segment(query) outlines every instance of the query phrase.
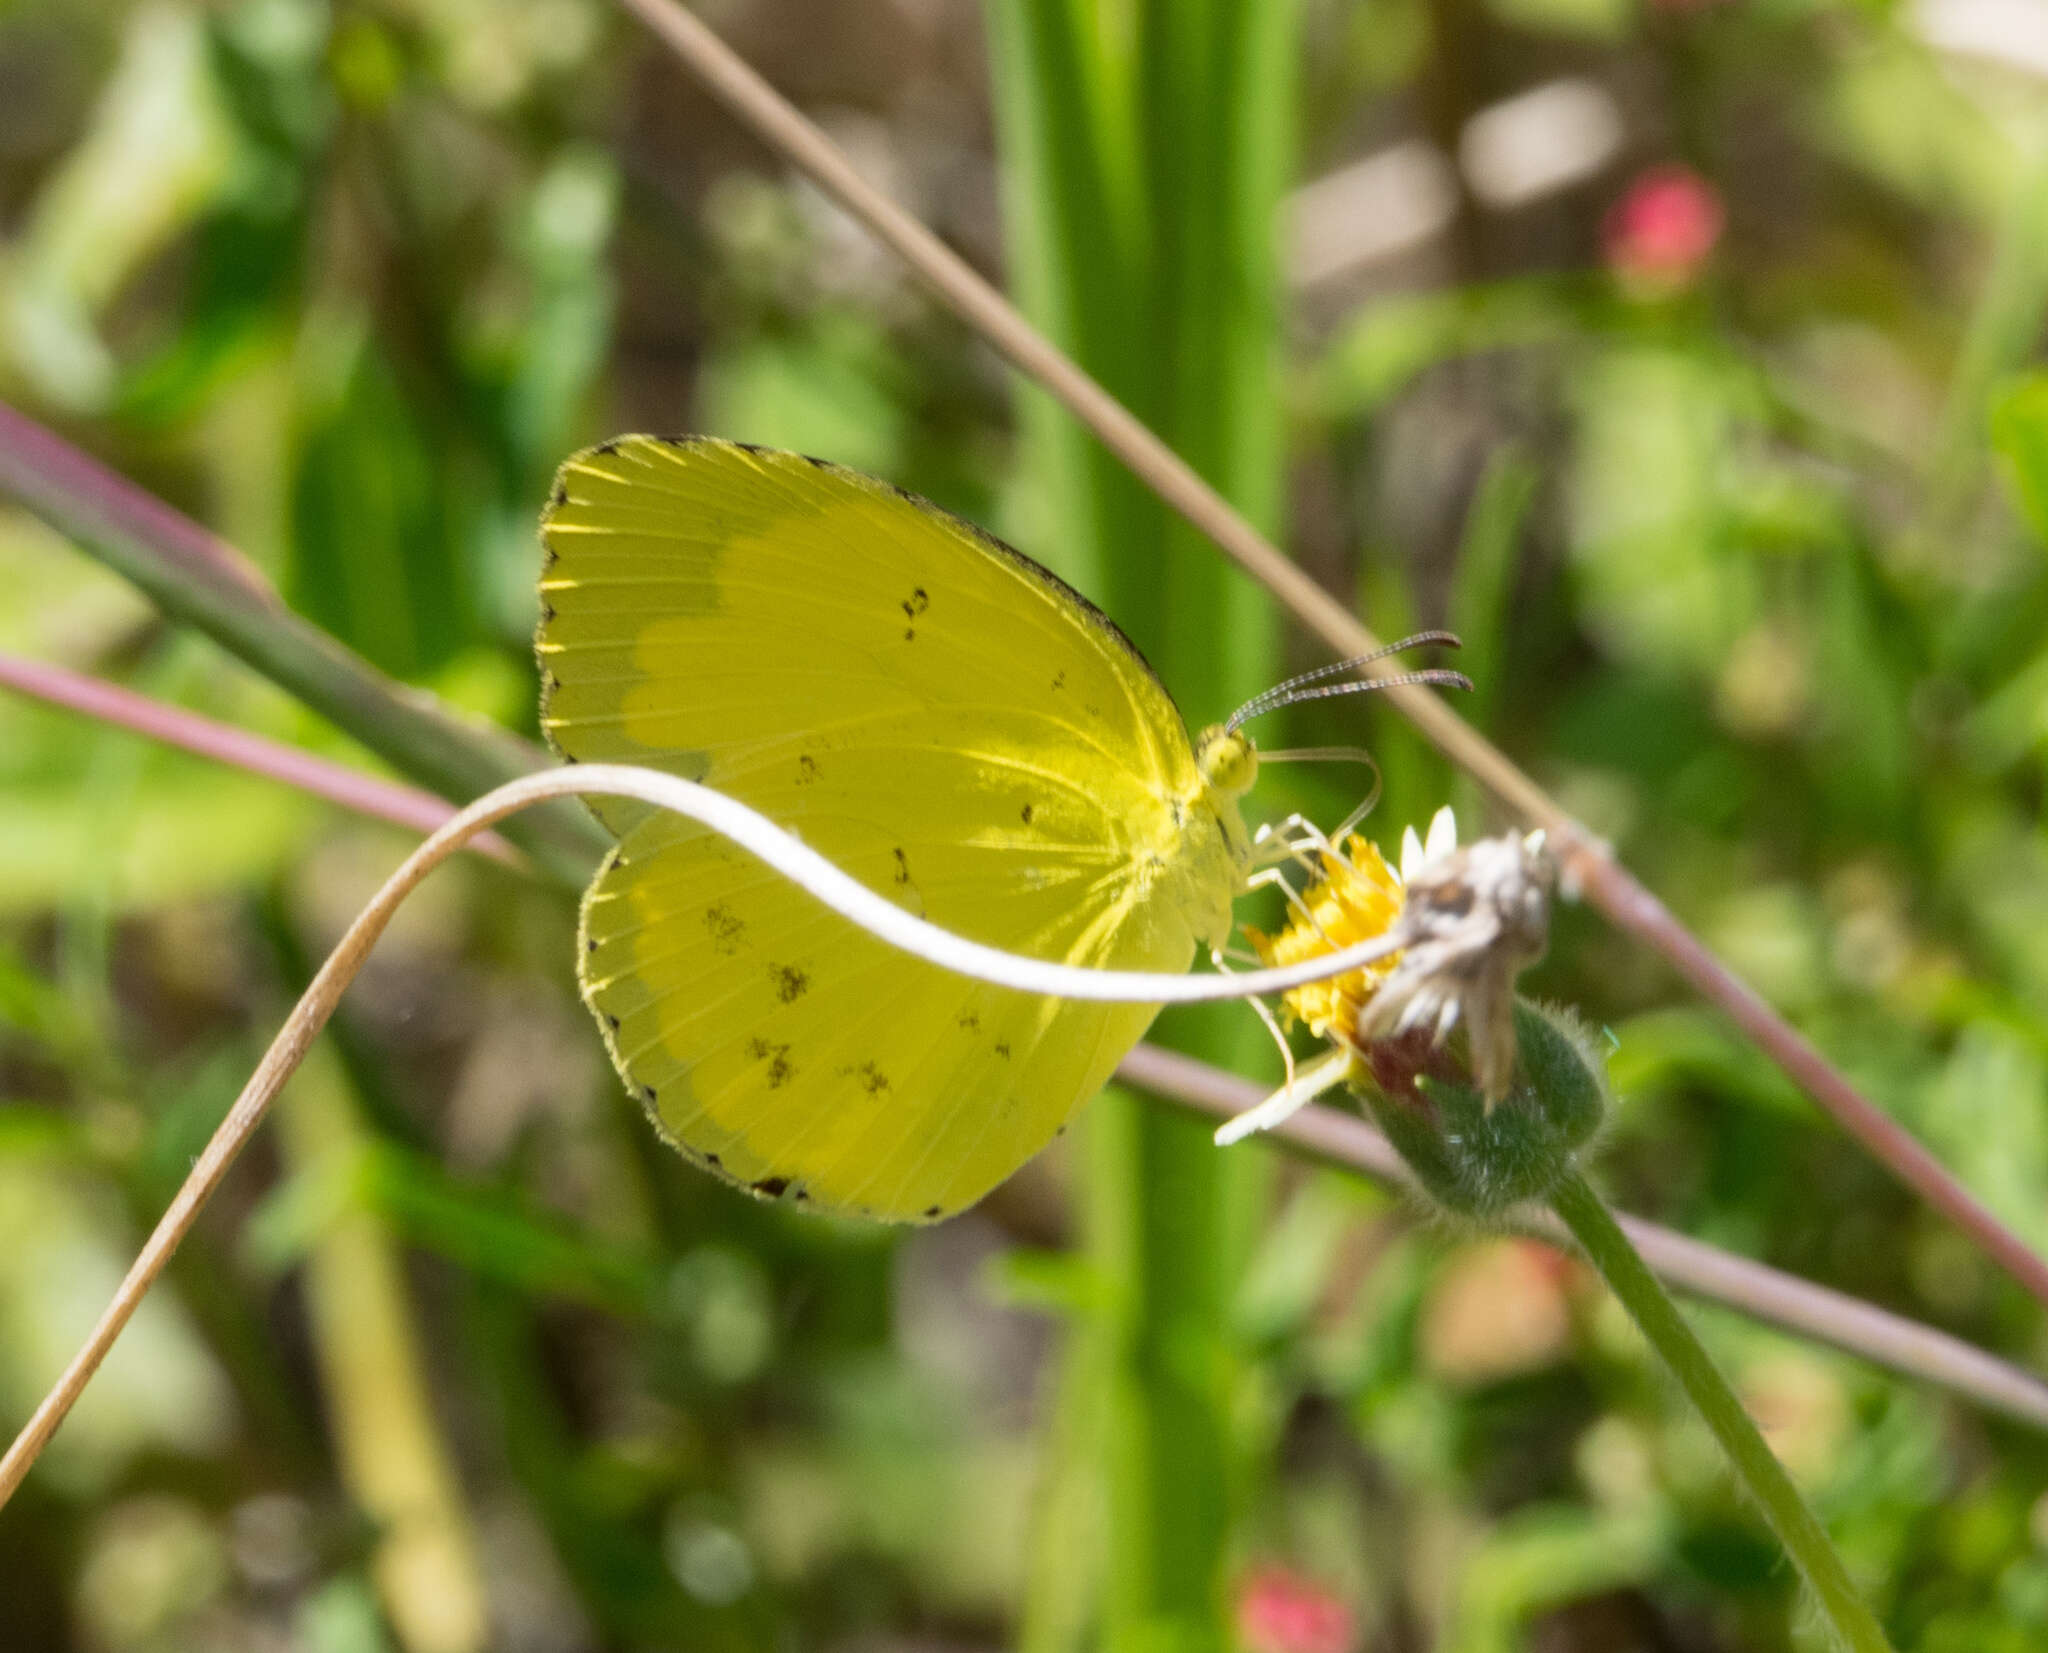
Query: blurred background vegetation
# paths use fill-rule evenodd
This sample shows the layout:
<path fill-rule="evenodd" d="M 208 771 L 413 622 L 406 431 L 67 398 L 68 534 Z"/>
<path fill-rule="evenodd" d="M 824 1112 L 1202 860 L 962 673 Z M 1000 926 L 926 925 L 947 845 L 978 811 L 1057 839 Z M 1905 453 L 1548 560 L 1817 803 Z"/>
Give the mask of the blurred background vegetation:
<path fill-rule="evenodd" d="M 2048 372 L 2048 4 L 2017 0 L 1302 0 L 1287 6 L 940 0 L 719 0 L 701 13 L 896 195 L 1024 298 L 1384 634 L 1447 623 L 1466 637 L 1467 710 L 2026 1238 L 2048 1246 Z M 1576 1265 L 1533 1243 L 1448 1237 L 1391 1195 L 1248 1148 L 1219 1170 L 1121 1104 L 967 1218 L 904 1236 L 754 1205 L 682 1167 L 617 1088 L 575 997 L 566 896 L 481 863 L 442 872 L 407 909 L 260 1141 L 0 1526 L 0 1648 L 32 1650 L 927 1649 L 1241 1646 L 1255 1653 L 1776 1650 L 1818 1646 L 1776 1550 L 1618 1313 Z M 223 533 L 352 649 L 478 716 L 532 732 L 533 521 L 552 468 L 573 446 L 623 429 L 699 430 L 822 453 L 930 494 L 1077 576 L 1144 641 L 1195 718 L 1316 655 L 1134 499 L 860 233 L 766 157 L 603 0 L 9 0 L 0 7 L 0 393 Z M 0 1424 L 12 1430 L 79 1337 L 306 975 L 406 842 L 274 786 L 0 698 Z M 1622 1204 L 2032 1361 L 2048 1357 L 2035 1306 L 1897 1188 L 1638 950 L 1573 912 L 1529 986 L 1605 1023 L 1624 1100 L 1603 1164 Z M 1902 1649 L 1996 1653 L 2048 1645 L 2048 1441 L 1957 1402 L 1720 1313 L 1699 1318 L 1855 1566 Z M 364 754 L 18 510 L 0 509 L 0 649 L 64 662 L 354 762 Z M 1484 804 L 1382 709 L 1349 704 L 1268 732 L 1266 743 L 1369 740 L 1386 774 L 1381 837 L 1453 799 L 1472 831 Z M 1188 1326 L 1202 1374 L 1178 1393 L 1202 1497 L 1134 1538 L 1130 1443 Z M 1365 783 L 1337 769 L 1276 773 L 1257 808 L 1336 820 Z M 1193 1247 L 1124 1279 L 1104 1229 L 1185 1241 Z M 1204 1622 L 1121 1600 L 1142 1565 Z"/>

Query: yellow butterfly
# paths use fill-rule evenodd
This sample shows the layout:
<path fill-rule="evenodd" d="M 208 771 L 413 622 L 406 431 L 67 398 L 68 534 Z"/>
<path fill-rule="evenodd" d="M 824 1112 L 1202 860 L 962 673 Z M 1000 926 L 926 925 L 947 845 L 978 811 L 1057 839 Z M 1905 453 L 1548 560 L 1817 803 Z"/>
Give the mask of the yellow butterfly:
<path fill-rule="evenodd" d="M 564 464 L 545 515 L 539 651 L 545 733 L 567 760 L 639 763 L 704 783 L 755 807 L 897 904 L 972 939 L 1041 958 L 1100 967 L 1176 973 L 1226 939 L 1253 852 L 1237 806 L 1258 768 L 1251 741 L 1233 727 L 1191 739 L 1171 699 L 1128 638 L 1087 601 L 1029 558 L 914 495 L 821 460 L 712 439 L 630 436 L 581 453 Z M 688 1157 L 763 1196 L 892 1220 L 932 1221 L 970 1205 L 1048 1143 L 1143 1033 L 1157 1007 L 1061 1001 L 964 980 L 876 941 L 721 837 L 642 805 L 596 805 L 619 839 L 583 901 L 579 962 L 583 989 L 620 1071 L 667 1138 Z"/>

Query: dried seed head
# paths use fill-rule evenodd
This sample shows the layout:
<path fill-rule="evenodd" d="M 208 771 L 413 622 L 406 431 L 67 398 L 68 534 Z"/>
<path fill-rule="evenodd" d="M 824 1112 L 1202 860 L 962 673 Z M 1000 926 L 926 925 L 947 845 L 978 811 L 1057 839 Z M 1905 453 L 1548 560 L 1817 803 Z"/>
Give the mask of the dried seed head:
<path fill-rule="evenodd" d="M 1440 1042 L 1463 1017 L 1469 1030 L 1474 1078 L 1489 1103 L 1506 1096 L 1513 1074 L 1516 1049 L 1513 1012 L 1515 978 L 1546 949 L 1554 866 L 1539 832 L 1526 836 L 1507 834 L 1431 856 L 1408 877 L 1398 927 L 1405 944 L 1393 967 L 1361 1007 L 1354 1031 L 1360 1045 L 1425 1028 Z"/>

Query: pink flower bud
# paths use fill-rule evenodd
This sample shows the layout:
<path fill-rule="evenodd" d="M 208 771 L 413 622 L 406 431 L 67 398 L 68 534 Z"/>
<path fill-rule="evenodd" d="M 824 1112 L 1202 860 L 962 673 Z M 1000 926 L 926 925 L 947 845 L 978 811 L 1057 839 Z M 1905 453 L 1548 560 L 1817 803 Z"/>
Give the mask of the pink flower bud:
<path fill-rule="evenodd" d="M 1279 1563 L 1266 1563 L 1254 1569 L 1239 1582 L 1236 1603 L 1237 1636 L 1245 1653 L 1355 1653 L 1358 1633 L 1355 1618 L 1346 1603 L 1326 1587 Z"/>
<path fill-rule="evenodd" d="M 1721 235 L 1725 216 L 1719 195 L 1708 182 L 1684 166 L 1672 164 L 1653 168 L 1638 175 L 1610 209 L 1603 223 L 1603 247 L 1608 266 L 1626 283 L 1655 290 L 1669 290 L 1689 284 Z"/>

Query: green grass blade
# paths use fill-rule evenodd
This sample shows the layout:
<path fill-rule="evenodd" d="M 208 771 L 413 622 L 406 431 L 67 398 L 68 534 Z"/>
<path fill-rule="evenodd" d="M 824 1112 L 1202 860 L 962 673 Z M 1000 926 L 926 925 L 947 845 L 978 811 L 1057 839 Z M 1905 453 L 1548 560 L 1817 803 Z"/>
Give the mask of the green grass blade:
<path fill-rule="evenodd" d="M 1036 320 L 1259 524 L 1276 525 L 1281 485 L 1274 234 L 1292 132 L 1294 8 L 1224 0 L 1134 6 L 1061 0 L 1012 0 L 995 10 L 993 26 L 1017 293 Z M 1105 1099 L 1091 1119 L 1090 1238 L 1105 1279 L 1110 1338 L 1106 1646 L 1200 1648 L 1224 1645 L 1224 1565 L 1229 1531 L 1231 1346 L 1226 1323 L 1239 1214 L 1254 1196 L 1247 1171 L 1220 1158 L 1203 1127 Z M 1078 429 L 1027 402 L 1035 457 L 1052 490 L 1065 565 L 1139 642 L 1197 725 L 1216 718 L 1277 675 L 1271 605 Z M 1221 1061 L 1242 1060 L 1254 1027 L 1228 1016 L 1168 1018 L 1158 1036 Z"/>

